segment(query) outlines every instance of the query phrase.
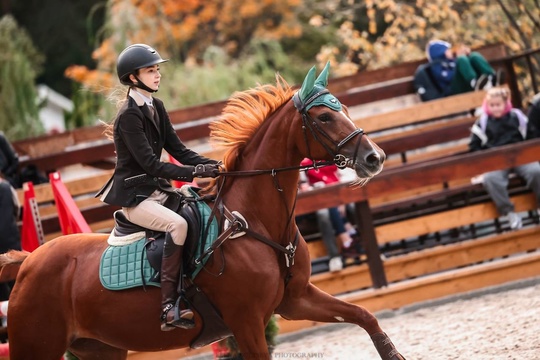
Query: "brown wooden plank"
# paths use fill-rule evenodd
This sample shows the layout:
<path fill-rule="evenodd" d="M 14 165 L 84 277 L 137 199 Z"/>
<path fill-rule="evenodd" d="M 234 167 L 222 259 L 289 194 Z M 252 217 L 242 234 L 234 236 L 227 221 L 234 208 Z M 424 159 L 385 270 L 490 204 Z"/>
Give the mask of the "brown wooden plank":
<path fill-rule="evenodd" d="M 372 179 L 367 185 L 361 188 L 353 187 L 346 183 L 334 184 L 299 194 L 295 213 L 298 215 L 315 211 L 324 207 L 331 207 L 343 204 L 359 201 L 373 197 L 379 197 L 389 194 L 398 193 L 420 187 L 438 184 L 458 179 L 470 178 L 484 172 L 502 168 L 508 168 L 539 160 L 538 153 L 540 153 L 540 138 L 520 143 L 488 150 L 451 157 L 404 165 L 386 170 Z"/>
<path fill-rule="evenodd" d="M 461 179 L 475 176 L 488 171 L 505 168 L 510 168 L 519 165 L 539 160 L 540 138 L 511 145 L 467 154 L 406 165 L 384 171 L 361 189 L 365 192 L 363 196 L 379 196 L 384 193 L 411 189 L 421 184 L 422 186 L 444 182 L 454 179 Z M 340 189 L 339 197 L 346 196 L 351 200 L 362 199 L 362 195 L 349 191 L 343 185 Z"/>
<path fill-rule="evenodd" d="M 475 118 L 471 116 L 467 116 L 456 119 L 438 121 L 434 123 L 424 124 L 412 129 L 403 130 L 395 133 L 382 136 L 373 136 L 372 140 L 378 144 L 385 152 L 388 155 L 425 147 L 465 138 L 470 137 L 470 127 L 474 124 Z"/>
<path fill-rule="evenodd" d="M 311 276 L 310 281 L 321 290 L 333 295 L 343 294 L 349 292 L 372 287 L 372 283 L 367 263 L 363 264 L 344 268 L 343 270 L 331 273 L 329 272 L 318 274 Z"/>
<path fill-rule="evenodd" d="M 354 119 L 355 124 L 369 133 L 418 123 L 440 117 L 447 117 L 453 114 L 465 113 L 480 106 L 485 96 L 485 91 L 477 91 L 453 96 L 426 102 L 416 104 L 405 108 L 366 117 Z"/>
<path fill-rule="evenodd" d="M 391 258 L 385 261 L 385 269 L 389 281 L 394 282 L 417 277 L 466 266 L 470 266 L 480 262 L 535 250 L 540 248 L 538 241 L 540 234 L 540 226 L 501 234 L 480 239 L 475 239 L 453 244 L 418 251 L 402 256 Z"/>
<path fill-rule="evenodd" d="M 406 156 L 406 162 L 411 163 L 427 161 L 434 159 L 440 159 L 445 157 L 454 156 L 467 153 L 469 150 L 468 144 L 464 143 L 460 143 L 458 144 L 452 144 L 434 149 L 429 149 L 429 151 L 420 152 L 411 154 Z"/>
<path fill-rule="evenodd" d="M 322 239 L 316 239 L 318 240 L 314 240 L 307 242 L 308 251 L 310 255 L 310 259 L 313 260 L 322 257 L 327 256 L 328 253 L 325 245 Z"/>
<path fill-rule="evenodd" d="M 382 245 L 389 242 L 436 232 L 440 231 L 468 225 L 497 218 L 499 216 L 493 203 L 490 202 L 442 212 L 412 219 L 379 226 L 375 228 L 378 244 Z M 536 200 L 532 193 L 511 197 L 518 212 L 536 208 Z"/>
<path fill-rule="evenodd" d="M 106 171 L 99 175 L 64 182 L 64 184 L 72 196 L 88 195 L 92 196 L 96 192 L 105 184 L 112 174 L 112 170 L 110 171 Z M 51 186 L 49 183 L 34 185 L 34 191 L 38 204 L 46 202 L 50 202 L 54 200 Z M 24 189 L 17 189 L 18 196 L 21 203 L 24 201 Z"/>
<path fill-rule="evenodd" d="M 488 237 L 487 238 L 470 240 L 451 245 L 439 246 L 435 248 L 421 250 L 404 255 L 390 258 L 384 261 L 385 270 L 389 282 L 393 283 L 399 281 L 405 280 L 471 265 L 481 262 L 534 250 L 540 248 L 537 240 L 540 235 L 540 227 L 535 227 Z M 329 272 L 313 275 L 310 280 L 316 286 L 329 294 L 336 295 L 371 287 L 371 282 L 367 263 L 349 267 L 337 272 Z"/>

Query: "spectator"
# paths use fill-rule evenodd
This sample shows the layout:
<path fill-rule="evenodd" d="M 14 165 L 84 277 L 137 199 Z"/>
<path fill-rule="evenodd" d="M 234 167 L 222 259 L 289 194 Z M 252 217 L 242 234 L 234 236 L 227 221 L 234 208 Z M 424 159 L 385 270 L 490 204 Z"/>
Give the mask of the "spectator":
<path fill-rule="evenodd" d="M 332 207 L 327 209 L 327 211 L 319 216 L 328 216 L 334 230 L 334 234 L 341 248 L 341 255 L 353 257 L 358 256 L 359 252 L 359 242 L 355 238 L 357 235 L 356 231 L 347 218 L 347 207 L 343 205 L 339 207 Z M 338 169 L 335 165 L 330 165 L 314 169 L 306 170 L 307 183 L 313 187 L 320 187 L 335 183 L 340 181 Z M 342 260 L 334 250 L 336 247 L 335 238 L 331 240 L 327 236 L 325 243 L 331 257 L 330 263 L 339 264 L 337 259 Z M 313 164 L 313 160 L 305 158 L 301 163 L 302 167 Z M 353 211 L 349 207 L 349 212 Z"/>
<path fill-rule="evenodd" d="M 426 54 L 431 66 L 431 72 L 437 84 L 445 96 L 453 95 L 499 85 L 503 81 L 501 72 L 496 73 L 495 71 L 483 56 L 477 52 L 471 52 L 470 48 L 464 45 L 460 45 L 453 49 L 450 43 L 440 40 L 431 40 L 426 47 Z"/>
<path fill-rule="evenodd" d="M 12 187 L 16 188 L 20 187 L 18 182 L 17 175 L 17 171 L 19 164 L 19 160 L 18 155 L 13 148 L 10 143 L 5 136 L 4 133 L 0 132 L 0 171 L 5 179 L 10 183 Z"/>
<path fill-rule="evenodd" d="M 535 128 L 537 137 L 540 136 L 539 131 L 540 133 L 540 93 L 539 93 L 534 96 L 530 102 L 529 106 L 528 115 L 527 113 L 528 118 L 531 123 L 531 125 Z"/>
<path fill-rule="evenodd" d="M 488 90 L 483 105 L 483 113 L 473 126 L 469 147 L 471 151 L 486 149 L 517 143 L 535 137 L 537 133 L 521 110 L 512 108 L 510 97 L 510 91 L 506 88 L 493 88 Z M 513 171 L 518 175 L 525 179 L 527 186 L 533 190 L 536 195 L 537 203 L 540 204 L 540 162 L 535 162 L 527 164 L 520 165 L 510 169 L 496 170 L 483 174 L 483 184 L 495 204 L 499 214 L 506 217 L 512 230 L 522 228 L 522 221 L 519 215 L 515 212 L 514 205 L 511 201 L 508 192 L 508 175 Z"/>
<path fill-rule="evenodd" d="M 3 234 L 0 238 L 0 253 L 4 253 L 10 250 L 21 250 L 20 234 L 17 223 L 20 213 L 20 204 L 15 190 L 8 181 L 3 178 L 0 172 L 0 234 Z M 0 301 L 8 300 L 13 284 L 13 282 L 0 283 Z"/>

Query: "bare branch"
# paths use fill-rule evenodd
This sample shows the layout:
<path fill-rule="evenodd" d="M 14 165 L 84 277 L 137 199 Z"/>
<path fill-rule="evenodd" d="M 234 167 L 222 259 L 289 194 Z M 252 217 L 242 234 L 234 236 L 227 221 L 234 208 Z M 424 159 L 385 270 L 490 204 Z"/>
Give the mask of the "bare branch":
<path fill-rule="evenodd" d="M 521 39 L 525 49 L 529 49 L 531 48 L 531 44 L 527 36 L 522 32 L 520 27 L 508 9 L 501 0 L 497 0 L 497 2 L 505 14 L 507 18 L 510 22 L 512 26 L 517 32 L 519 35 Z"/>

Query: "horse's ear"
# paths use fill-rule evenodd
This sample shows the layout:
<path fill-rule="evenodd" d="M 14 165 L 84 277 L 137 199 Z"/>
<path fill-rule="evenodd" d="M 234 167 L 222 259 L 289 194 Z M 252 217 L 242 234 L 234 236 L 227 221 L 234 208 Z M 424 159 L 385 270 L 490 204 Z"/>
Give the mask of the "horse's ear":
<path fill-rule="evenodd" d="M 315 84 L 316 68 L 314 65 L 309 71 L 305 78 L 299 91 L 299 96 L 302 101 L 304 101 L 309 98 L 309 97 L 313 90 Z"/>
<path fill-rule="evenodd" d="M 315 82 L 315 85 L 318 85 L 324 88 L 326 88 L 328 84 L 329 70 L 330 66 L 330 62 L 328 61 L 325 66 L 323 70 L 318 77 Z"/>

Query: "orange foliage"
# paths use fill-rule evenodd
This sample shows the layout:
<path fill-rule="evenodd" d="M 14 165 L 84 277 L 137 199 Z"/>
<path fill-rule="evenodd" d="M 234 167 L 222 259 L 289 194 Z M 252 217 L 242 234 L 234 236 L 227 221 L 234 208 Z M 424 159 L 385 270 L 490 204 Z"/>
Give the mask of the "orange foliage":
<path fill-rule="evenodd" d="M 207 48 L 212 45 L 220 46 L 236 57 L 253 36 L 278 39 L 285 36 L 292 37 L 301 35 L 301 27 L 296 18 L 295 9 L 302 4 L 302 0 L 144 0 L 109 0 L 108 4 L 110 36 L 104 39 L 99 48 L 94 51 L 93 58 L 98 62 L 98 68 L 95 72 L 82 67 L 73 66 L 66 71 L 66 76 L 94 89 L 96 81 L 108 81 L 114 77 L 115 64 L 118 53 L 130 43 L 147 43 L 158 49 L 162 56 L 172 58 L 180 47 L 186 57 L 200 59 Z M 109 80 L 103 79 L 102 73 L 109 73 Z"/>
<path fill-rule="evenodd" d="M 89 89 L 93 91 L 100 92 L 104 91 L 106 92 L 113 88 L 114 81 L 112 73 L 95 70 L 91 70 L 84 66 L 74 65 L 67 68 L 64 73 L 65 76 L 75 81 L 83 84 Z"/>

